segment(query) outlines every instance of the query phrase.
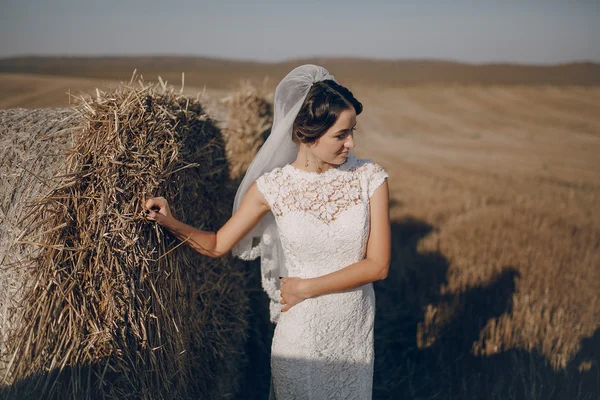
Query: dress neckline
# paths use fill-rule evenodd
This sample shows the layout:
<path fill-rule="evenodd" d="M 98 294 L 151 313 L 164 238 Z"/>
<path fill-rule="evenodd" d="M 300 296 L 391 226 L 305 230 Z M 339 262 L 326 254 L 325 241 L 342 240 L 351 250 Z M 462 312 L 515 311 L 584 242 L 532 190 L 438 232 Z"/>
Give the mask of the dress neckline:
<path fill-rule="evenodd" d="M 353 160 L 352 156 L 348 156 L 345 162 L 341 164 L 337 167 L 333 167 L 322 173 L 310 171 L 305 171 L 298 168 L 294 166 L 290 163 L 286 164 L 284 168 L 287 168 L 294 173 L 295 173 L 311 177 L 323 177 L 331 175 L 338 171 L 346 171 Z"/>

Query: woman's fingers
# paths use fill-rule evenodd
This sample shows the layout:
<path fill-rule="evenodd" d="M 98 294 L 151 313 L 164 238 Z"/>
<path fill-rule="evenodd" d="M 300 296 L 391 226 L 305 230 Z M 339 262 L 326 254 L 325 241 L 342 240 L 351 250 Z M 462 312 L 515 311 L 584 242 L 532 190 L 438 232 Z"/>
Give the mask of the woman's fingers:
<path fill-rule="evenodd" d="M 148 199 L 147 199 L 145 203 L 145 207 L 148 209 L 154 209 L 158 211 L 167 205 L 166 201 L 167 200 L 162 197 L 153 197 Z"/>
<path fill-rule="evenodd" d="M 153 197 L 148 199 L 147 199 L 144 204 L 144 208 L 163 214 L 166 216 L 169 214 L 167 200 L 162 197 Z"/>
<path fill-rule="evenodd" d="M 155 219 L 156 216 L 160 210 L 160 207 L 155 204 L 152 200 L 148 200 L 145 205 L 146 210 L 145 208 L 144 212 L 148 218 Z"/>
<path fill-rule="evenodd" d="M 144 212 L 147 218 L 154 220 L 160 223 L 164 217 L 168 217 L 170 213 L 168 207 L 168 203 L 164 197 L 153 197 L 145 193 L 144 198 Z"/>
<path fill-rule="evenodd" d="M 145 211 L 144 209 L 144 213 L 147 218 L 152 220 L 156 220 L 156 218 L 159 214 L 156 212 L 155 211 L 146 209 Z"/>

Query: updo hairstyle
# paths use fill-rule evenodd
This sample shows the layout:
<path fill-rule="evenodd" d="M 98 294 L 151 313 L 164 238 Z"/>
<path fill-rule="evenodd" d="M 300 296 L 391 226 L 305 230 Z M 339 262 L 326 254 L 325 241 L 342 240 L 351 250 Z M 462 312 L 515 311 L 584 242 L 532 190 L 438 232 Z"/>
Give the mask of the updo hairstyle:
<path fill-rule="evenodd" d="M 327 131 L 337 120 L 342 112 L 353 107 L 358 115 L 362 112 L 362 105 L 348 89 L 332 80 L 326 80 L 313 83 L 301 108 L 293 124 L 292 131 L 292 139 L 296 144 L 301 142 L 306 144 L 313 143 Z"/>

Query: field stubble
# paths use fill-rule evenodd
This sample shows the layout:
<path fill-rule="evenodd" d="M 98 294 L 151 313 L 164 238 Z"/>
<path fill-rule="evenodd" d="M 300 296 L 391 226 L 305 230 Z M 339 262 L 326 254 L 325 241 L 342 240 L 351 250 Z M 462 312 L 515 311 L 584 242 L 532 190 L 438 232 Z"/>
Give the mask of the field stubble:
<path fill-rule="evenodd" d="M 375 92 L 362 86 L 354 91 L 365 107 L 356 132 L 357 154 L 380 162 L 390 174 L 394 254 L 389 279 L 377 284 L 379 344 L 379 354 L 402 348 L 403 360 L 396 360 L 397 376 L 405 375 L 396 389 L 419 396 L 454 393 L 458 398 L 494 398 L 594 398 L 600 394 L 599 360 L 600 336 L 600 219 L 598 204 L 600 193 L 600 89 L 578 87 L 426 86 Z M 376 374 L 376 392 L 383 394 L 393 383 Z M 403 319 L 417 325 L 415 329 L 397 329 Z M 408 372 L 422 367 L 424 374 L 417 377 Z M 380 364 L 381 370 L 394 368 L 385 355 L 388 365 Z M 444 387 L 439 381 L 454 381 Z M 419 392 L 418 386 L 430 387 Z"/>

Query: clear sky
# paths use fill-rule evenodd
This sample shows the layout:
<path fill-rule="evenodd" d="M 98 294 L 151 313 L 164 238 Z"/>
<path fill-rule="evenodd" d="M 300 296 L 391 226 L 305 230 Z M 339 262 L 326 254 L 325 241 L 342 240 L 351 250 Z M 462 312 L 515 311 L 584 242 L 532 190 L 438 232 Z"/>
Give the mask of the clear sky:
<path fill-rule="evenodd" d="M 573 61 L 600 61 L 600 0 L 496 0 L 492 1 L 436 0 L 393 1 L 375 0 L 319 1 L 311 0 L 281 1 L 123 0 L 0 0 L 0 57 L 23 55 L 175 55 L 207 56 L 248 60 L 271 61 L 314 56 L 345 56 L 387 59 L 444 59 L 475 63 L 502 62 L 549 64 Z"/>

